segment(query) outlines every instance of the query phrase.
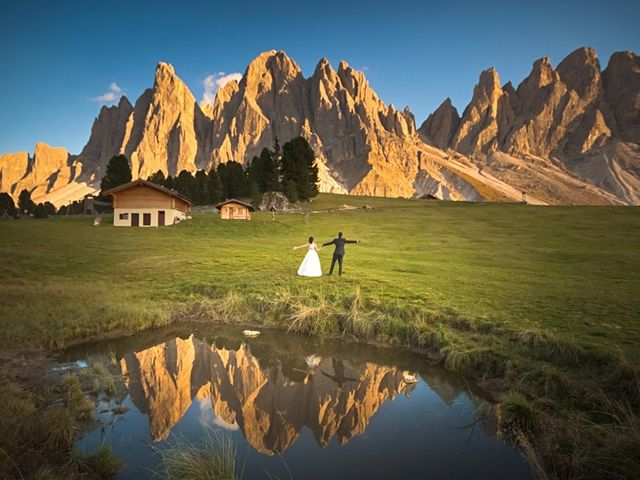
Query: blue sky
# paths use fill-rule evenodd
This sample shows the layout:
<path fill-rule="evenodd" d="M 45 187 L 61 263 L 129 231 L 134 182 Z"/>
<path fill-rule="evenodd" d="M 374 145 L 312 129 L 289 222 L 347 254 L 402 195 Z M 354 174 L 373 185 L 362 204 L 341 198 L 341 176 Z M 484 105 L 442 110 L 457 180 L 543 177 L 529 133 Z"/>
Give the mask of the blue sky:
<path fill-rule="evenodd" d="M 41 2 L 5 0 L 0 7 L 0 152 L 31 151 L 36 140 L 65 147 L 77 154 L 88 139 L 92 123 L 101 105 L 95 98 L 109 92 L 114 82 L 133 103 L 145 88 L 152 86 L 156 62 L 169 61 L 199 100 L 203 97 L 203 78 L 218 72 L 243 72 L 249 61 L 262 51 L 274 49 L 287 51 L 309 77 L 319 59 L 326 56 L 336 68 L 340 59 L 365 72 L 371 84 L 383 100 L 400 108 L 409 105 L 419 125 L 448 95 L 462 112 L 481 71 L 494 65 L 504 82 L 511 80 L 517 85 L 528 73 L 535 58 L 549 55 L 554 65 L 574 49 L 586 45 L 596 48 L 604 68 L 611 53 L 618 50 L 640 51 L 640 0 L 528 2 L 506 1 L 465 2 L 339 1 L 306 2 L 248 1 L 198 2 L 77 1 Z"/>

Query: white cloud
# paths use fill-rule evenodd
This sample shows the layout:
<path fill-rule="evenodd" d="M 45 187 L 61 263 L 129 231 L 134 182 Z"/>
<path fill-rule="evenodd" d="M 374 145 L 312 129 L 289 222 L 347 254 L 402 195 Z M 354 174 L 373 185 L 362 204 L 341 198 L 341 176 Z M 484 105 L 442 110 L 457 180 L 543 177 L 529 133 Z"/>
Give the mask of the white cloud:
<path fill-rule="evenodd" d="M 197 398 L 198 406 L 200 410 L 199 420 L 200 424 L 206 427 L 216 427 L 230 431 L 235 431 L 239 429 L 239 425 L 235 422 L 231 424 L 226 422 L 220 417 L 216 415 L 213 411 L 211 400 L 210 398 Z"/>
<path fill-rule="evenodd" d="M 202 83 L 204 87 L 202 102 L 203 103 L 212 105 L 214 103 L 216 91 L 232 80 L 240 81 L 242 74 L 237 72 L 226 74 L 223 72 L 219 72 L 207 76 L 203 79 Z"/>
<path fill-rule="evenodd" d="M 122 93 L 122 89 L 118 86 L 116 82 L 111 82 L 109 85 L 108 90 L 103 94 L 96 97 L 92 97 L 91 100 L 98 103 L 104 104 L 108 104 L 116 102 L 121 97 Z"/>

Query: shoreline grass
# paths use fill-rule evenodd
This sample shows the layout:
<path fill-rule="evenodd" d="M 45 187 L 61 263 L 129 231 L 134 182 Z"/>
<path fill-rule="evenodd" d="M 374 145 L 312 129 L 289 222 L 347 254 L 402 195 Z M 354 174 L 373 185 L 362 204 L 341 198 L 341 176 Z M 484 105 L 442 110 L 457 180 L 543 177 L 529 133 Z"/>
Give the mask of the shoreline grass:
<path fill-rule="evenodd" d="M 197 443 L 191 441 L 184 437 L 174 437 L 167 446 L 160 448 L 154 448 L 155 453 L 159 456 L 163 471 L 155 472 L 158 477 L 168 480 L 235 480 L 242 477 L 237 470 L 236 461 L 237 454 L 232 438 L 210 431 L 205 434 L 203 439 Z"/>
<path fill-rule="evenodd" d="M 640 279 L 640 209 L 601 207 L 534 207 L 518 205 L 483 205 L 322 195 L 306 208 L 324 212 L 305 215 L 256 214 L 252 222 L 224 222 L 211 215 L 194 215 L 194 220 L 163 229 L 112 228 L 107 220 L 98 228 L 85 219 L 26 220 L 0 223 L 0 252 L 6 260 L 0 270 L 0 315 L 4 329 L 0 349 L 59 348 L 82 339 L 147 330 L 180 321 L 236 323 L 277 327 L 290 333 L 344 336 L 420 350 L 449 368 L 481 380 L 504 403 L 506 433 L 525 450 L 530 446 L 543 457 L 546 471 L 555 478 L 599 477 L 608 468 L 622 479 L 621 468 L 637 473 L 639 463 L 628 459 L 629 442 L 636 439 L 640 399 L 640 351 L 637 347 Z M 345 277 L 324 277 L 313 281 L 294 277 L 300 259 L 290 248 L 311 233 L 319 239 L 332 238 L 338 229 L 363 242 L 347 250 Z M 336 210 L 342 203 L 360 207 L 369 203 L 373 210 Z M 331 252 L 320 252 L 325 269 Z"/>

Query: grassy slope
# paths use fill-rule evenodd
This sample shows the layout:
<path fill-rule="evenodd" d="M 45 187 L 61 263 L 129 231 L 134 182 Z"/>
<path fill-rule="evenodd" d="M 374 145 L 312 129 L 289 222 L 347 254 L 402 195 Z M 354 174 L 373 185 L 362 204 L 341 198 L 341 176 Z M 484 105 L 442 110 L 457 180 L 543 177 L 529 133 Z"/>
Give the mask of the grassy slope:
<path fill-rule="evenodd" d="M 90 219 L 0 221 L 0 319 L 2 330 L 0 348 L 17 349 L 33 346 L 56 346 L 114 329 L 142 330 L 180 318 L 264 323 L 312 333 L 351 334 L 360 338 L 425 348 L 449 368 L 482 378 L 503 399 L 503 430 L 527 452 L 543 454 L 547 471 L 557 478 L 627 478 L 640 474 L 637 446 L 640 442 L 640 351 L 637 347 L 640 305 L 640 209 L 615 207 L 537 207 L 520 205 L 447 203 L 322 195 L 306 208 L 321 211 L 307 215 L 258 213 L 251 222 L 222 221 L 210 214 L 194 215 L 194 220 L 162 229 L 115 228 L 108 223 L 94 228 Z M 346 276 L 304 280 L 294 274 L 305 252 L 290 250 L 311 235 L 324 242 L 340 230 L 363 243 L 347 246 Z M 344 203 L 357 206 L 372 205 L 374 210 L 334 210 Z M 332 249 L 320 252 L 324 268 L 328 267 Z"/>
<path fill-rule="evenodd" d="M 0 312 L 8 340 L 14 347 L 32 343 L 59 344 L 93 329 L 101 330 L 124 324 L 120 317 L 128 316 L 134 328 L 162 315 L 177 304 L 231 289 L 244 294 L 270 295 L 275 288 L 308 289 L 330 295 L 348 294 L 358 285 L 365 300 L 420 305 L 437 312 L 449 312 L 510 325 L 515 329 L 536 326 L 588 344 L 622 349 L 632 358 L 640 360 L 635 343 L 640 331 L 637 314 L 640 310 L 640 210 L 632 208 L 539 207 L 516 205 L 482 205 L 365 198 L 323 195 L 309 206 L 314 210 L 328 210 L 345 203 L 356 206 L 368 203 L 376 209 L 333 211 L 305 216 L 296 214 L 256 214 L 253 222 L 223 222 L 211 215 L 198 215 L 190 222 L 164 229 L 129 229 L 103 225 L 95 228 L 88 219 L 29 220 L 0 222 L 0 254 L 4 260 L 0 273 Z M 344 278 L 298 279 L 294 273 L 305 252 L 290 250 L 311 235 L 322 241 L 332 238 L 339 229 L 348 237 L 360 239 L 362 245 L 348 246 Z M 322 266 L 328 270 L 331 249 L 321 251 Z"/>

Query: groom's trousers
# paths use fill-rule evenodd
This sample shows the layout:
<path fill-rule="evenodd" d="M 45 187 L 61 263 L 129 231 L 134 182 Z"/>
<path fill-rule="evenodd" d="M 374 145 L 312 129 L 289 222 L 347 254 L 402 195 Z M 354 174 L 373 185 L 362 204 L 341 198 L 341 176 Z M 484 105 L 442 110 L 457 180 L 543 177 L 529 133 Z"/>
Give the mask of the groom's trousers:
<path fill-rule="evenodd" d="M 338 254 L 334 253 L 332 259 L 329 275 L 332 275 L 336 261 L 338 262 L 339 266 L 339 275 L 342 275 L 343 265 L 343 260 L 344 254 Z"/>

